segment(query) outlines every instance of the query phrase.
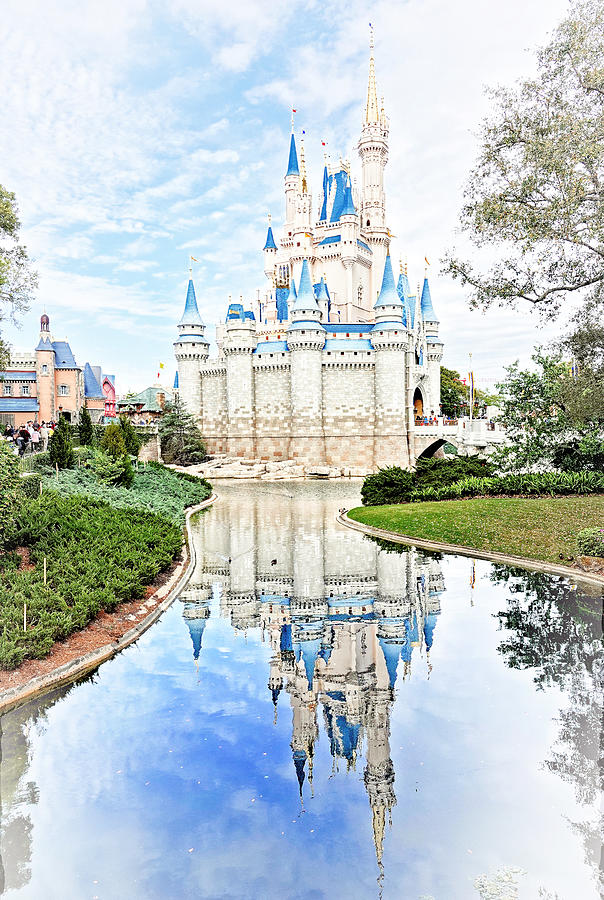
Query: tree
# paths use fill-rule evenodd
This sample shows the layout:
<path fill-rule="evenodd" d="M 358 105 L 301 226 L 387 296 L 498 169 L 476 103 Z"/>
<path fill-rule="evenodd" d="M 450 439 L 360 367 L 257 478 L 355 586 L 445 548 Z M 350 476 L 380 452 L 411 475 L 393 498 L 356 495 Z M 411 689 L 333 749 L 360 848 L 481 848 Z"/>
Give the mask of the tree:
<path fill-rule="evenodd" d="M 496 110 L 483 124 L 481 151 L 465 191 L 465 203 L 461 215 L 461 226 L 477 248 L 496 247 L 500 258 L 488 271 L 475 271 L 471 263 L 457 258 L 454 250 L 444 259 L 444 269 L 472 290 L 471 305 L 485 308 L 492 304 L 507 305 L 526 300 L 548 317 L 555 317 L 569 295 L 582 297 L 590 308 L 598 308 L 604 297 L 604 9 L 602 0 L 580 0 L 555 32 L 552 41 L 537 53 L 538 72 L 535 79 L 522 81 L 513 91 L 502 88 L 490 92 Z"/>
<path fill-rule="evenodd" d="M 12 521 L 18 502 L 19 470 L 19 463 L 11 447 L 7 442 L 0 440 L 0 550 L 5 542 L 8 527 Z"/>
<path fill-rule="evenodd" d="M 118 423 L 112 423 L 105 428 L 101 443 L 101 454 L 95 455 L 93 466 L 99 478 L 107 481 L 129 487 L 134 479 L 134 471 L 127 450 L 122 429 Z M 113 466 L 108 463 L 104 464 L 103 455 L 113 462 Z"/>
<path fill-rule="evenodd" d="M 498 386 L 501 392 L 499 420 L 506 429 L 508 441 L 493 452 L 491 459 L 496 466 L 504 470 L 514 471 L 555 468 L 572 471 L 583 470 L 600 470 L 604 454 L 604 436 L 600 422 L 585 410 L 579 415 L 575 414 L 579 404 L 577 396 L 582 390 L 580 381 L 572 374 L 568 363 L 559 356 L 547 355 L 539 350 L 532 357 L 536 368 L 532 370 L 521 370 L 517 362 L 506 368 L 507 378 Z"/>
<path fill-rule="evenodd" d="M 444 416 L 454 417 L 459 415 L 464 404 L 467 404 L 467 391 L 461 380 L 459 372 L 441 366 L 440 371 L 440 390 L 442 411 Z"/>
<path fill-rule="evenodd" d="M 94 441 L 94 431 L 91 417 L 87 407 L 83 406 L 80 412 L 80 417 L 78 427 L 80 444 L 84 446 L 92 446 Z"/>
<path fill-rule="evenodd" d="M 142 442 L 135 430 L 129 418 L 125 415 L 120 415 L 118 422 L 121 429 L 127 453 L 134 457 L 138 457 Z"/>
<path fill-rule="evenodd" d="M 18 312 L 25 312 L 29 307 L 33 291 L 37 284 L 37 276 L 29 268 L 29 262 L 26 248 L 18 243 L 20 224 L 15 195 L 0 185 L 0 323 L 7 316 L 13 320 Z M 8 348 L 0 336 L 0 369 L 4 369 L 8 363 Z"/>
<path fill-rule="evenodd" d="M 206 449 L 199 429 L 195 423 L 192 415 L 187 412 L 177 394 L 170 410 L 164 413 L 159 425 L 159 432 L 162 457 L 167 462 L 182 465 L 190 465 L 203 462 L 206 455 Z"/>
<path fill-rule="evenodd" d="M 72 468 L 74 464 L 75 458 L 72 442 L 70 426 L 65 419 L 61 417 L 54 430 L 49 442 L 49 447 L 50 459 L 53 466 L 57 465 L 59 469 Z"/>

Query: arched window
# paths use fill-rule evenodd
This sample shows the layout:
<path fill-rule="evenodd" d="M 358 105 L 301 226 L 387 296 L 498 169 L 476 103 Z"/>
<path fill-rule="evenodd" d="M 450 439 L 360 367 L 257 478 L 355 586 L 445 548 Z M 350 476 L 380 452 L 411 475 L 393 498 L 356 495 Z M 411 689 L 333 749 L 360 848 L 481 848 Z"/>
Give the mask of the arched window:
<path fill-rule="evenodd" d="M 358 296 L 358 305 L 360 306 L 362 305 L 363 295 L 363 286 L 359 285 L 357 294 Z"/>

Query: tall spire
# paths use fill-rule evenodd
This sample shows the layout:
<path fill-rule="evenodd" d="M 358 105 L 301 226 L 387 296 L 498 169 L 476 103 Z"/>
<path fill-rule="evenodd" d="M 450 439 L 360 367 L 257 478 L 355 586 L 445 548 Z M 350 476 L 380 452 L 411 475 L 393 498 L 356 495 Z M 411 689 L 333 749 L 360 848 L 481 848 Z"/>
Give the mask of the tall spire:
<path fill-rule="evenodd" d="M 308 192 L 308 186 L 304 150 L 304 140 L 301 136 L 300 161 L 301 191 L 303 194 Z"/>
<path fill-rule="evenodd" d="M 375 124 L 379 123 L 379 112 L 375 72 L 374 49 L 374 35 L 373 26 L 370 24 L 370 50 L 369 73 L 368 93 L 365 120 L 366 124 Z"/>
<path fill-rule="evenodd" d="M 288 168 L 286 173 L 286 177 L 292 175 L 299 175 L 299 169 L 298 162 L 294 132 L 292 131 L 290 142 L 289 158 L 288 163 Z"/>
<path fill-rule="evenodd" d="M 377 300 L 373 308 L 378 308 L 384 306 L 402 306 L 402 302 L 396 288 L 393 274 L 390 254 L 388 253 L 386 258 L 381 289 Z"/>
<path fill-rule="evenodd" d="M 190 275 L 188 285 L 185 306 L 179 325 L 198 326 L 204 326 L 198 309 L 192 275 L 192 268 L 190 265 L 189 270 Z"/>

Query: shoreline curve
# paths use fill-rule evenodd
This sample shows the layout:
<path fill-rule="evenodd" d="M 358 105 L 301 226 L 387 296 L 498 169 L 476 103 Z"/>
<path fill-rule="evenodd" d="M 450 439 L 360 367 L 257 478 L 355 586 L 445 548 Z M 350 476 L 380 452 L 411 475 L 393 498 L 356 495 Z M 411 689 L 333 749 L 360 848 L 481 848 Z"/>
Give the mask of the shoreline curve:
<path fill-rule="evenodd" d="M 336 515 L 336 521 L 340 524 L 370 536 L 393 542 L 428 550 L 466 556 L 551 574 L 556 574 L 593 585 L 604 587 L 604 576 L 567 566 L 491 551 L 481 550 L 464 546 L 418 538 L 364 524 L 350 518 L 346 510 Z"/>

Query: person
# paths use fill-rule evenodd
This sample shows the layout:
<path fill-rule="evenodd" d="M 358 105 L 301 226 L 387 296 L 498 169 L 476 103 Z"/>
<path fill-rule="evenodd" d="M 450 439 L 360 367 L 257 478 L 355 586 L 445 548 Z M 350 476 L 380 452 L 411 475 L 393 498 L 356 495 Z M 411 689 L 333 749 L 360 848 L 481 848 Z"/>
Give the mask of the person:
<path fill-rule="evenodd" d="M 16 440 L 19 456 L 23 458 L 28 442 L 29 444 L 30 435 L 25 424 L 22 424 L 19 429 Z"/>
<path fill-rule="evenodd" d="M 42 450 L 45 451 L 48 449 L 49 431 L 47 424 L 43 421 L 41 425 L 39 435 L 40 433 L 40 437 L 42 444 Z"/>
<path fill-rule="evenodd" d="M 30 434 L 31 446 L 32 452 L 37 452 L 40 447 L 40 435 L 38 423 L 34 423 L 30 430 Z"/>
<path fill-rule="evenodd" d="M 3 437 L 8 441 L 12 441 L 14 436 L 14 430 L 11 424 L 7 423 L 5 427 Z"/>

